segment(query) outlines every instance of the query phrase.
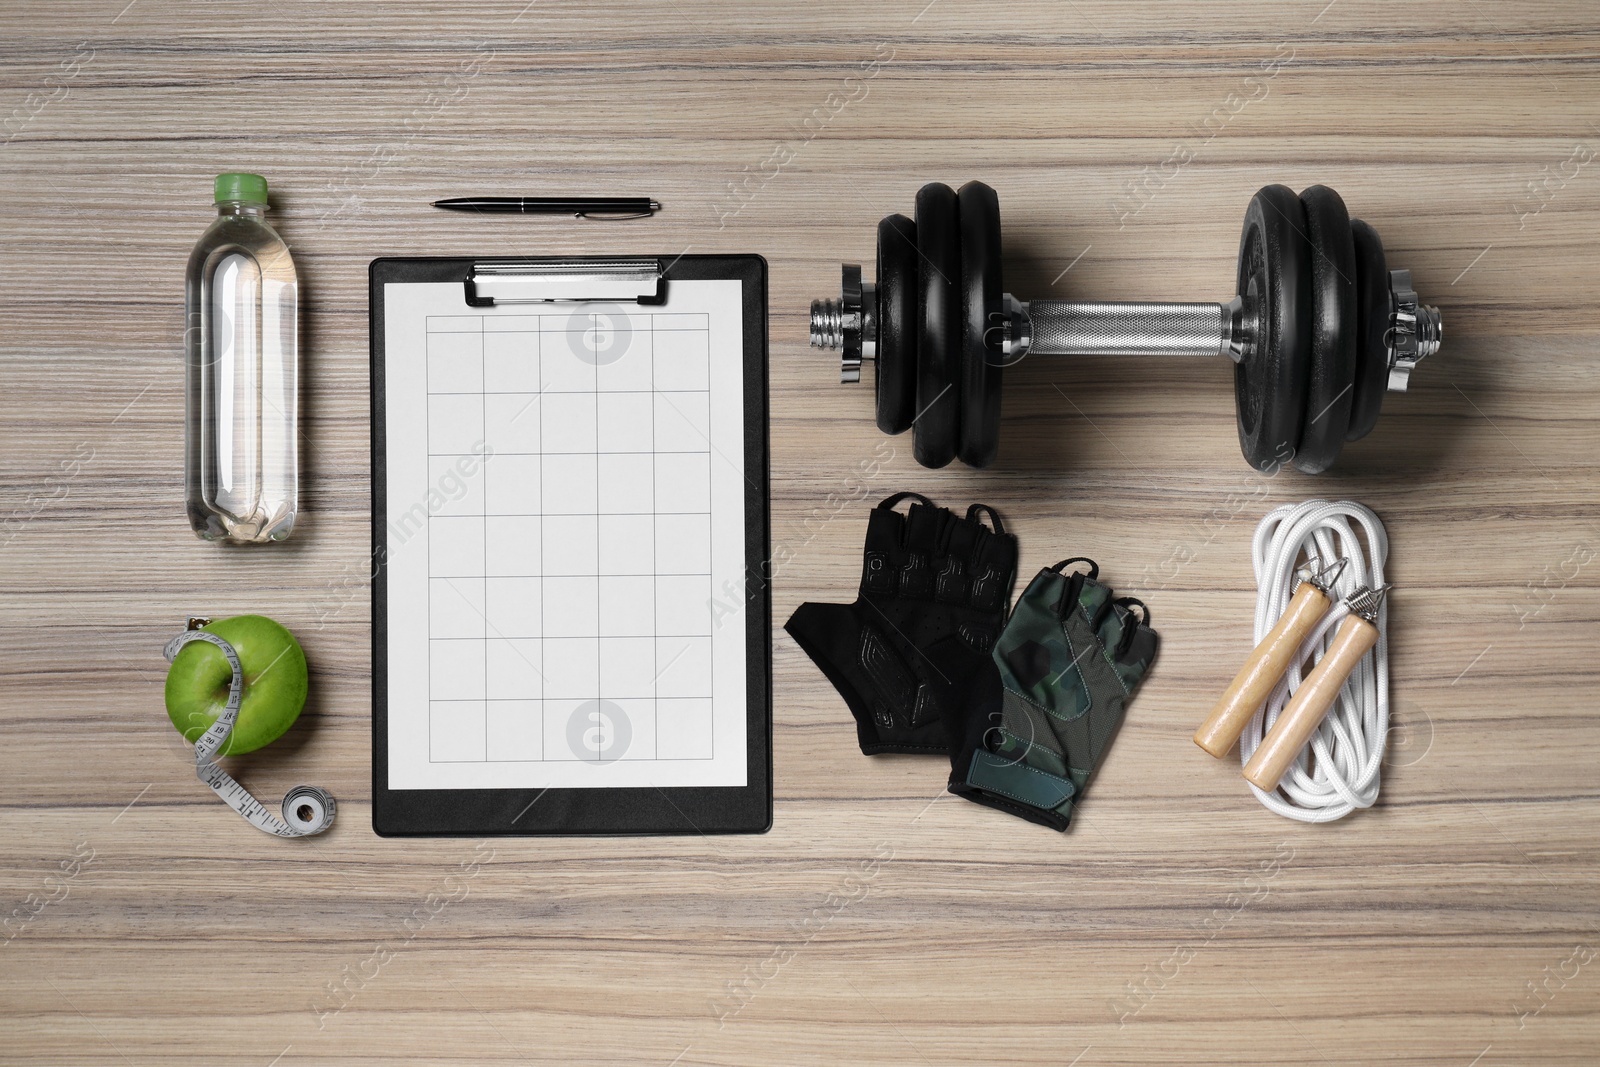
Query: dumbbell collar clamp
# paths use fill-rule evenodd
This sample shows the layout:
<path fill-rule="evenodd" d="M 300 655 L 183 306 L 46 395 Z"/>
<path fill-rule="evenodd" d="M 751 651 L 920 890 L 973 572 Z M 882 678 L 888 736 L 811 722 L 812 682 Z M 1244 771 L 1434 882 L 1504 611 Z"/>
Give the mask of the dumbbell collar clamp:
<path fill-rule="evenodd" d="M 862 360 L 876 359 L 877 317 L 876 286 L 863 283 L 861 266 L 857 264 L 843 264 L 840 300 L 813 300 L 810 311 L 810 343 L 812 347 L 838 349 L 841 353 L 840 383 L 850 384 L 860 382 Z"/>
<path fill-rule="evenodd" d="M 1389 373 L 1387 387 L 1389 391 L 1406 391 L 1410 375 L 1420 361 L 1438 350 L 1442 337 L 1442 318 L 1437 307 L 1421 304 L 1414 290 L 1410 270 L 1390 270 L 1391 322 L 1385 338 L 1389 354 Z"/>

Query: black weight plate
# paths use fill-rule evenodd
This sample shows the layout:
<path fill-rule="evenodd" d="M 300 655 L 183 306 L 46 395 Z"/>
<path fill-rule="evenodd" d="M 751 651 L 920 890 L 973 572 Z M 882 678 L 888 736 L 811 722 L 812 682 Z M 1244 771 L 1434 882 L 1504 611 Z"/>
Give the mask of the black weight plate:
<path fill-rule="evenodd" d="M 1312 282 L 1310 372 L 1306 395 L 1305 420 L 1295 466 L 1304 473 L 1317 474 L 1329 468 L 1338 456 L 1348 429 L 1356 372 L 1357 326 L 1356 271 L 1349 216 L 1341 198 L 1332 189 L 1318 184 L 1303 191 L 1300 198 L 1305 210 L 1308 236 L 1312 246 L 1311 277 Z"/>
<path fill-rule="evenodd" d="M 962 352 L 959 288 L 961 273 L 957 198 L 953 190 L 941 183 L 929 183 L 920 189 L 916 198 L 916 223 L 918 250 L 917 381 L 912 453 L 921 465 L 932 468 L 944 467 L 954 458 L 959 438 L 960 402 L 959 366 Z"/>
<path fill-rule="evenodd" d="M 998 332 L 990 332 L 1001 309 L 1002 286 L 1000 221 L 997 194 L 983 182 L 967 182 L 957 193 L 961 241 L 963 344 L 960 381 L 961 402 L 959 459 L 976 468 L 987 467 L 996 457 L 1000 427 L 1002 366 Z"/>
<path fill-rule="evenodd" d="M 1298 195 L 1283 185 L 1270 185 L 1255 193 L 1248 207 L 1241 238 L 1237 287 L 1239 294 L 1255 305 L 1257 320 L 1255 342 L 1235 370 L 1237 416 L 1240 445 L 1245 458 L 1258 470 L 1274 472 L 1292 456 L 1300 440 L 1309 365 L 1310 327 L 1310 246 L 1305 234 L 1305 213 Z"/>
<path fill-rule="evenodd" d="M 877 268 L 878 335 L 875 362 L 876 401 L 876 421 L 879 429 L 886 434 L 899 434 L 910 427 L 915 414 L 916 390 L 917 241 L 915 224 L 905 216 L 894 213 L 879 222 L 877 237 Z"/>
<path fill-rule="evenodd" d="M 1352 220 L 1351 227 L 1356 265 L 1357 317 L 1356 372 L 1347 441 L 1358 440 L 1370 433 L 1376 424 L 1387 387 L 1388 369 L 1387 337 L 1391 310 L 1388 272 L 1384 250 L 1376 230 L 1361 220 Z"/>

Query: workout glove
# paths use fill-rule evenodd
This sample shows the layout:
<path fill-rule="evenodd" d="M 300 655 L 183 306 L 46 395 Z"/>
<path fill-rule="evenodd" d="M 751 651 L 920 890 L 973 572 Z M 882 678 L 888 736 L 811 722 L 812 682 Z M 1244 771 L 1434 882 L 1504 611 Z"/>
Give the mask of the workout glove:
<path fill-rule="evenodd" d="M 842 695 L 856 720 L 862 753 L 948 753 L 951 747 L 945 724 L 968 691 L 972 676 L 983 671 L 1003 621 L 1015 576 L 1017 545 L 991 507 L 973 504 L 964 518 L 914 493 L 897 493 L 874 507 L 869 519 L 858 599 L 852 604 L 804 603 L 784 627 Z M 906 498 L 913 501 L 906 516 L 894 509 Z M 979 520 L 986 513 L 993 528 Z"/>
<path fill-rule="evenodd" d="M 994 646 L 991 673 L 972 682 L 967 702 L 953 711 L 949 731 L 954 739 L 949 791 L 1063 832 L 1073 809 L 1123 720 L 1127 701 L 1154 660 L 1159 642 L 1143 603 L 1131 598 L 1116 599 L 1109 587 L 1097 581 L 1098 565 L 1080 557 L 1041 571 L 1027 587 Z M 1077 561 L 1090 564 L 1089 573 L 1062 574 L 1062 568 Z"/>

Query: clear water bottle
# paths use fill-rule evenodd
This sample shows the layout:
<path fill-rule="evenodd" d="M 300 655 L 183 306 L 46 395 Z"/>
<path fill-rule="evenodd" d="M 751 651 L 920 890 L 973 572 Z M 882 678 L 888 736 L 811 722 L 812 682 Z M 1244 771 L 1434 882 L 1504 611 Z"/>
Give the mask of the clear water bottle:
<path fill-rule="evenodd" d="M 266 220 L 268 183 L 259 174 L 229 173 L 216 177 L 215 200 L 219 216 L 193 249 L 187 270 L 185 506 L 193 529 L 205 540 L 235 543 L 261 543 L 286 539 L 294 526 L 297 507 L 297 399 L 298 379 L 297 276 L 288 248 Z"/>

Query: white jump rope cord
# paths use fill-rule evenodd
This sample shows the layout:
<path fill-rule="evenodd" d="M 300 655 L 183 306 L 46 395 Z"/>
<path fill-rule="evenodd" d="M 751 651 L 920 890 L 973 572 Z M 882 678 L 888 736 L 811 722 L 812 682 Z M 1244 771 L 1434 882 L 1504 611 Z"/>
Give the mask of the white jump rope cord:
<path fill-rule="evenodd" d="M 1332 587 L 1336 603 L 1306 641 L 1286 675 L 1245 728 L 1239 742 L 1241 762 L 1247 762 L 1303 677 L 1302 668 L 1307 653 L 1320 661 L 1338 624 L 1350 613 L 1342 599 L 1360 586 L 1382 589 L 1389 542 L 1383 524 L 1370 509 L 1351 501 L 1312 500 L 1275 509 L 1262 520 L 1253 537 L 1253 561 L 1258 590 L 1255 618 L 1255 639 L 1259 643 L 1283 614 L 1293 594 L 1301 556 L 1330 564 L 1341 556 L 1350 560 Z M 1358 663 L 1311 742 L 1271 794 L 1249 785 L 1263 805 L 1286 818 L 1315 823 L 1334 821 L 1376 802 L 1389 722 L 1386 603 L 1375 621 L 1380 635 L 1372 652 Z"/>

